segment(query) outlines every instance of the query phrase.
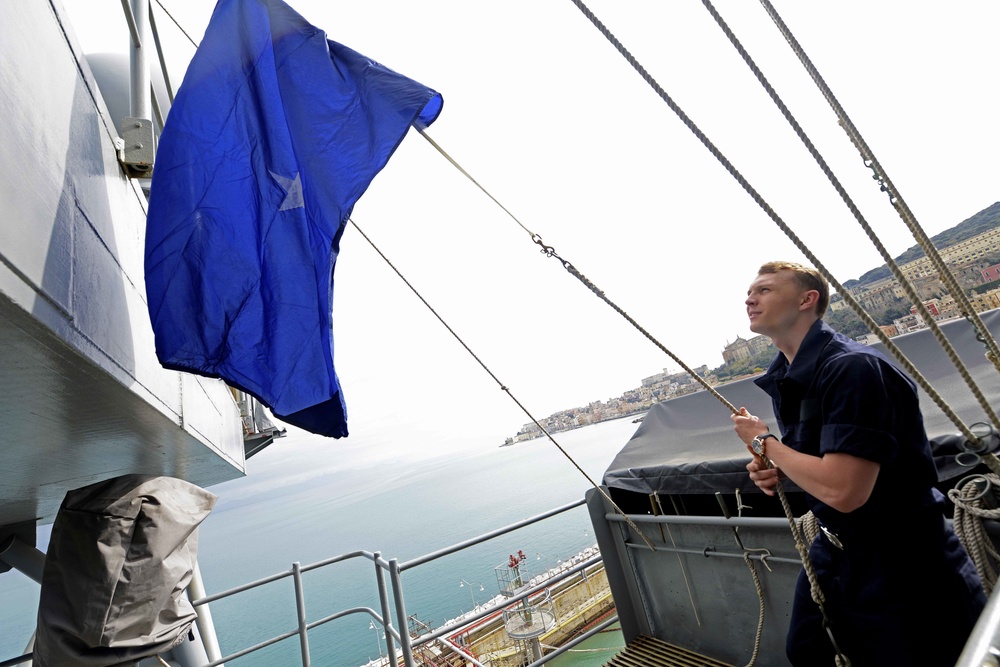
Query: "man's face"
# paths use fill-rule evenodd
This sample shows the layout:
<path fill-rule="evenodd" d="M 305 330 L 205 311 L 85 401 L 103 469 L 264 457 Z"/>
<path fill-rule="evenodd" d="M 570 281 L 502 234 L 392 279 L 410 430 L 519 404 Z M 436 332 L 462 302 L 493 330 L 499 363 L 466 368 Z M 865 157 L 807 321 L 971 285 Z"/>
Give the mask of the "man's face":
<path fill-rule="evenodd" d="M 807 290 L 798 284 L 792 271 L 781 270 L 775 273 L 759 274 L 749 288 L 745 302 L 752 332 L 773 337 L 789 330 L 796 321 L 801 310 L 800 306 Z"/>

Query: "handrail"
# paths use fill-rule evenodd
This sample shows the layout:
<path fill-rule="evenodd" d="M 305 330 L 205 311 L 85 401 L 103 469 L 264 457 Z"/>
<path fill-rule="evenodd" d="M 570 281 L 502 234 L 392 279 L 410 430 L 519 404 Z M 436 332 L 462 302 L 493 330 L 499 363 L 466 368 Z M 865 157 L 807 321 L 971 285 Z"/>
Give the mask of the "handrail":
<path fill-rule="evenodd" d="M 997 656 L 1000 655 L 1000 597 L 996 591 L 990 597 L 986 606 L 980 616 L 957 662 L 954 667 L 980 667 L 996 663 Z"/>
<path fill-rule="evenodd" d="M 580 506 L 586 502 L 582 499 L 577 501 L 534 516 L 482 535 L 445 548 L 400 564 L 400 572 L 411 568 L 428 562 L 504 534 Z"/>
<path fill-rule="evenodd" d="M 366 614 L 384 630 L 388 655 L 398 655 L 407 667 L 414 665 L 413 650 L 484 618 L 497 614 L 505 606 L 515 604 L 602 562 L 599 553 L 527 586 L 516 595 L 508 597 L 501 603 L 485 608 L 477 613 L 463 616 L 431 632 L 412 638 L 407 629 L 408 617 L 403 597 L 402 572 L 477 545 L 584 505 L 586 501 L 581 499 L 425 555 L 401 563 L 383 558 L 380 553 L 361 550 L 346 553 L 305 565 L 293 563 L 291 568 L 223 591 L 195 599 L 191 604 L 197 608 L 286 578 L 292 578 L 296 597 L 297 627 L 271 638 L 208 663 L 205 667 L 215 667 L 293 637 L 299 636 L 302 665 L 310 666 L 308 631 L 326 623 L 355 614 Z M 314 621 L 308 621 L 306 614 L 302 574 L 356 558 L 363 558 L 373 562 L 379 593 L 380 613 L 370 607 L 355 607 L 343 610 Z M 388 571 L 396 615 L 396 626 L 390 616 L 390 602 L 385 577 Z M 594 633 L 590 632 L 574 639 L 563 647 L 565 651 Z M 535 665 L 542 665 L 560 652 L 542 657 Z M 605 627 L 614 621 L 609 621 L 598 627 Z M 394 645 L 399 641 L 399 651 Z"/>

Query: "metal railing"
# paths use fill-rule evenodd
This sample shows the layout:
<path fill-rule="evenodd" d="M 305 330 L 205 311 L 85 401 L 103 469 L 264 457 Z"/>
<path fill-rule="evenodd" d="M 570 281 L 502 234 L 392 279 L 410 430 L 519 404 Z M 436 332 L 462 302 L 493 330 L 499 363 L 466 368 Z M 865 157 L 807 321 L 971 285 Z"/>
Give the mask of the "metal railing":
<path fill-rule="evenodd" d="M 385 560 L 379 552 L 355 551 L 303 566 L 296 562 L 291 569 L 214 594 L 191 601 L 196 608 L 284 579 L 291 579 L 294 587 L 297 615 L 297 627 L 225 656 L 214 659 L 202 667 L 214 667 L 250 654 L 284 640 L 298 636 L 303 667 L 311 666 L 308 632 L 332 621 L 356 614 L 366 614 L 383 628 L 389 664 L 394 665 L 401 659 L 406 667 L 415 667 L 414 650 L 497 612 L 504 607 L 516 604 L 603 561 L 599 555 L 594 555 L 539 581 L 501 603 L 461 617 L 441 627 L 412 638 L 407 629 L 408 614 L 406 609 L 401 577 L 402 573 L 576 508 L 584 504 L 585 500 L 580 500 L 422 556 L 400 563 L 395 559 Z M 302 574 L 358 558 L 369 560 L 374 566 L 380 611 L 367 607 L 352 607 L 310 622 L 305 611 L 305 591 Z M 542 665 L 617 621 L 617 616 L 613 616 L 533 663 L 532 667 Z M 391 589 L 395 620 L 393 624 L 389 595 Z M 442 639 L 453 650 L 460 648 Z M 465 654 L 466 659 L 475 658 Z"/>

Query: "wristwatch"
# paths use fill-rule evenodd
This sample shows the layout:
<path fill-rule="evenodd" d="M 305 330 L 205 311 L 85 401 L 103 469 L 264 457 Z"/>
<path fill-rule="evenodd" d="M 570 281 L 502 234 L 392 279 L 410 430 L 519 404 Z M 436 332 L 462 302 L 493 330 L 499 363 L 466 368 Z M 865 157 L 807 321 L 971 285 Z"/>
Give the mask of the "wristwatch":
<path fill-rule="evenodd" d="M 777 441 L 777 436 L 768 432 L 769 433 L 764 433 L 754 437 L 752 441 L 751 447 L 755 455 L 761 457 L 765 457 L 765 442 L 767 438 L 775 438 Z"/>

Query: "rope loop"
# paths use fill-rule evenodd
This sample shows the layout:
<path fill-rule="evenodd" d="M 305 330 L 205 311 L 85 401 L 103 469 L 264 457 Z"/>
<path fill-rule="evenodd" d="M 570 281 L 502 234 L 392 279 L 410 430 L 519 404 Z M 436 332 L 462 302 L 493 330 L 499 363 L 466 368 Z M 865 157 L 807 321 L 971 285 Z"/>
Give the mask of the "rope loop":
<path fill-rule="evenodd" d="M 963 505 L 977 501 L 986 497 L 993 485 L 989 477 L 985 475 L 977 474 L 973 474 L 961 479 L 955 486 L 958 491 L 958 496 Z M 964 491 L 965 487 L 969 485 L 974 485 L 979 490 L 974 493 Z"/>

